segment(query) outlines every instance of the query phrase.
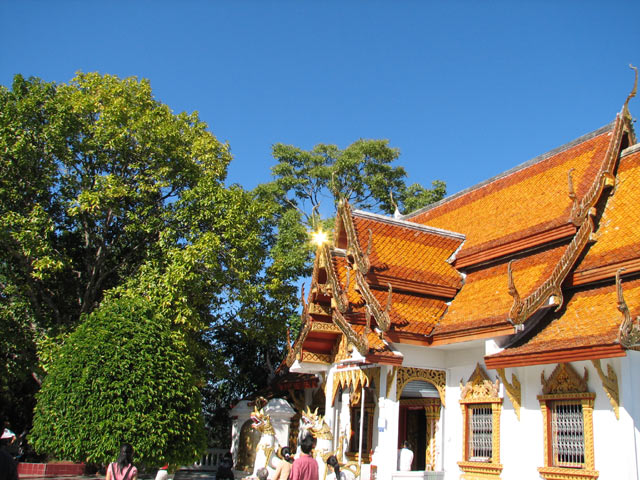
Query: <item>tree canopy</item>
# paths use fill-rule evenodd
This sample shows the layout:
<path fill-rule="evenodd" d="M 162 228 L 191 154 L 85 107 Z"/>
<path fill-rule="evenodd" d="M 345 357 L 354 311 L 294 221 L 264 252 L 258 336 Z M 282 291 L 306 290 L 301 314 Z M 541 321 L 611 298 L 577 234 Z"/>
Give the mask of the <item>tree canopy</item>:
<path fill-rule="evenodd" d="M 225 185 L 227 167 L 232 158 L 228 146 L 218 141 L 196 114 L 176 113 L 154 98 L 148 81 L 82 72 L 64 85 L 16 75 L 11 89 L 0 88 L 0 248 L 0 413 L 13 420 L 19 430 L 30 425 L 35 393 L 43 379 L 33 437 L 39 447 L 58 456 L 101 461 L 114 450 L 104 435 L 108 428 L 148 446 L 133 446 L 151 462 L 161 458 L 184 459 L 170 449 L 169 442 L 177 444 L 188 457 L 202 446 L 195 422 L 182 440 L 171 437 L 173 425 L 164 430 L 144 427 L 150 442 L 144 441 L 128 427 L 118 430 L 114 417 L 126 425 L 139 422 L 137 397 L 122 404 L 114 395 L 85 396 L 94 386 L 83 374 L 130 392 L 174 409 L 177 400 L 166 393 L 173 370 L 185 373 L 172 384 L 177 396 L 200 389 L 211 432 L 218 442 L 228 441 L 227 410 L 235 399 L 267 387 L 286 351 L 287 329 L 297 329 L 299 281 L 310 273 L 312 251 L 308 231 L 320 222 L 329 227 L 336 200 L 346 198 L 356 207 L 388 213 L 418 208 L 444 196 L 444 183 L 435 181 L 432 189 L 405 184 L 405 169 L 393 165 L 400 153 L 385 140 L 358 140 L 344 149 L 321 143 L 309 151 L 280 144 L 273 146 L 273 179 L 250 192 L 237 185 Z M 114 378 L 113 364 L 97 360 L 108 336 L 113 336 L 122 360 L 136 366 L 129 376 Z M 91 406 L 106 415 L 102 424 L 91 421 L 80 430 L 69 423 L 82 417 L 65 417 L 57 398 L 64 389 L 66 401 L 81 413 Z M 151 349 L 180 351 L 180 357 L 169 355 L 160 362 L 146 354 L 136 360 L 130 350 L 136 341 Z M 192 403 L 172 416 L 159 410 L 148 414 L 197 422 Z M 62 419 L 76 438 L 53 439 L 55 419 Z M 87 368 L 75 373 L 64 364 L 76 353 L 85 355 Z M 143 339 L 133 323 L 145 324 L 159 339 Z M 138 390 L 138 369 L 149 377 L 145 390 Z M 159 396 L 149 396 L 156 385 L 163 390 Z M 89 325 L 96 329 L 95 335 L 87 335 Z M 156 447 L 149 446 L 158 434 Z"/>
<path fill-rule="evenodd" d="M 162 318 L 183 334 L 188 350 L 202 384 L 206 373 L 224 375 L 210 365 L 224 365 L 224 349 L 207 344 L 204 337 L 211 329 L 222 328 L 242 310 L 250 310 L 251 301 L 262 287 L 263 267 L 271 241 L 266 234 L 270 226 L 272 208 L 238 186 L 227 187 L 224 182 L 230 157 L 228 146 L 219 142 L 195 114 L 173 114 L 167 106 L 154 99 L 148 82 L 96 74 L 80 74 L 67 84 L 54 84 L 16 76 L 11 89 L 0 88 L 0 200 L 0 313 L 3 317 L 0 347 L 2 356 L 10 360 L 2 368 L 2 414 L 28 427 L 36 384 L 59 359 L 57 351 L 68 336 L 107 300 L 142 298 L 154 306 L 154 318 Z M 14 392 L 28 392 L 28 399 L 18 398 Z"/>

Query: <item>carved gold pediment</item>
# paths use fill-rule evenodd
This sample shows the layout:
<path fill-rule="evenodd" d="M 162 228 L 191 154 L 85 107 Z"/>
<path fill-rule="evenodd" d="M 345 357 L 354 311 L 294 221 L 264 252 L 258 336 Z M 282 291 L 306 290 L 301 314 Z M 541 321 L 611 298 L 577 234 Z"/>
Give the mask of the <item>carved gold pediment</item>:
<path fill-rule="evenodd" d="M 541 379 L 544 395 L 571 393 L 584 393 L 588 392 L 588 372 L 586 368 L 582 378 L 569 363 L 559 363 L 547 380 L 545 378 L 544 369 L 541 374 Z"/>
<path fill-rule="evenodd" d="M 426 381 L 434 385 L 438 391 L 442 405 L 445 406 L 446 373 L 441 370 L 424 369 L 409 367 L 401 367 L 397 370 L 396 385 L 396 392 L 397 400 L 401 398 L 402 391 L 408 383 L 414 380 L 419 380 Z"/>
<path fill-rule="evenodd" d="M 493 382 L 481 366 L 477 364 L 476 368 L 465 384 L 461 379 L 460 383 L 461 391 L 461 401 L 474 401 L 492 399 L 499 399 L 499 380 L 497 379 Z"/>

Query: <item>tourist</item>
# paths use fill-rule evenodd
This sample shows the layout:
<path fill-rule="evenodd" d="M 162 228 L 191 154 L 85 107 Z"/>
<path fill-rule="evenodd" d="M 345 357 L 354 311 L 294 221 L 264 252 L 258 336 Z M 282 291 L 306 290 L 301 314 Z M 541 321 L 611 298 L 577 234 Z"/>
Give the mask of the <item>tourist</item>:
<path fill-rule="evenodd" d="M 268 472 L 267 468 L 263 468 L 265 467 L 261 468 L 256 472 L 257 478 L 259 480 L 267 480 L 268 478 Z"/>
<path fill-rule="evenodd" d="M 399 462 L 398 469 L 401 471 L 412 471 L 412 464 L 414 456 L 413 452 L 410 448 L 409 442 L 405 440 L 403 444 L 403 448 L 399 451 Z"/>
<path fill-rule="evenodd" d="M 333 474 L 329 474 L 327 477 L 327 480 L 333 480 L 331 479 L 340 480 L 346 480 L 346 476 L 344 472 L 341 472 L 339 462 L 335 455 L 331 455 L 327 460 L 327 465 L 333 469 Z"/>
<path fill-rule="evenodd" d="M 121 447 L 117 461 L 110 464 L 107 469 L 105 480 L 137 480 L 137 469 L 133 464 L 133 447 L 129 444 L 124 443 Z"/>
<path fill-rule="evenodd" d="M 289 479 L 292 480 L 318 480 L 319 476 L 318 465 L 315 459 L 311 455 L 314 444 L 314 439 L 311 434 L 307 434 L 302 440 L 300 446 L 302 454 L 293 462 Z"/>
<path fill-rule="evenodd" d="M 280 453 L 282 459 L 278 466 L 272 479 L 273 480 L 288 480 L 292 468 L 292 464 L 294 460 L 291 454 L 288 446 L 286 446 L 281 448 Z"/>
<path fill-rule="evenodd" d="M 4 445 L 0 445 L 0 479 L 5 480 L 18 480 L 17 465 L 13 457 L 4 449 Z M 4 423 L 0 417 L 0 425 L 4 426 Z M 1 441 L 4 443 L 4 440 Z M 15 435 L 13 438 L 15 439 Z"/>
<path fill-rule="evenodd" d="M 166 464 L 159 469 L 158 470 L 155 479 L 156 480 L 167 480 L 168 478 L 168 468 L 169 466 L 170 465 Z"/>
<path fill-rule="evenodd" d="M 216 473 L 216 480 L 234 480 L 233 465 L 233 461 L 232 456 L 230 452 L 226 452 L 223 457 Z"/>

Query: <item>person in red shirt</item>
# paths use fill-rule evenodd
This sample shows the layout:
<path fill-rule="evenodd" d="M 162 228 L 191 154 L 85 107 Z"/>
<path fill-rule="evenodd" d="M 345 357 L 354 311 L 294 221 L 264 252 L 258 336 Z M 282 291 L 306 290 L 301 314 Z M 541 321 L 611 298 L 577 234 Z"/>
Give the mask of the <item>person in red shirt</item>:
<path fill-rule="evenodd" d="M 317 462 L 311 455 L 314 444 L 314 439 L 311 434 L 307 434 L 302 440 L 300 446 L 303 454 L 293 462 L 289 479 L 292 480 L 319 480 L 318 466 Z"/>

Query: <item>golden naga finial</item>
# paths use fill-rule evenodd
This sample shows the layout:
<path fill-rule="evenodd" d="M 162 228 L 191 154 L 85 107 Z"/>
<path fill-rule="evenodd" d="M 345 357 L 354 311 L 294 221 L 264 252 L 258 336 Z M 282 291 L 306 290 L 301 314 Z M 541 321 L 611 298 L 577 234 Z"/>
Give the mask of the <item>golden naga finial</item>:
<path fill-rule="evenodd" d="M 513 259 L 508 264 L 507 272 L 508 278 L 508 291 L 509 295 L 513 297 L 514 301 L 509 314 L 509 320 L 512 324 L 521 323 L 521 320 L 518 318 L 523 306 L 521 298 L 515 285 L 513 276 L 512 267 Z"/>
<path fill-rule="evenodd" d="M 635 79 L 633 88 L 626 100 L 623 107 L 623 111 L 626 115 L 630 117 L 630 114 L 628 108 L 628 104 L 631 99 L 636 96 L 637 91 L 638 79 L 638 71 L 637 67 L 632 66 L 634 65 L 629 64 L 629 67 L 635 71 Z"/>

